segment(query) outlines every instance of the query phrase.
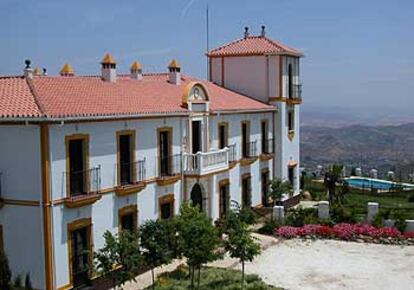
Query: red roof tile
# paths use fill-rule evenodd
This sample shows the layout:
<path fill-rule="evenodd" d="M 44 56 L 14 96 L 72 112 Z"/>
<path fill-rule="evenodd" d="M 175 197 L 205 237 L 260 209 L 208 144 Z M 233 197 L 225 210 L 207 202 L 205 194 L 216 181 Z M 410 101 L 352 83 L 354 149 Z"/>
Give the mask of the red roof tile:
<path fill-rule="evenodd" d="M 45 116 L 51 118 L 109 116 L 118 117 L 122 115 L 151 114 L 178 113 L 188 113 L 187 109 L 182 106 L 182 97 L 186 84 L 197 79 L 186 76 L 182 76 L 181 86 L 168 83 L 168 74 L 146 74 L 141 81 L 134 80 L 125 75 L 118 76 L 116 83 L 105 82 L 99 76 L 75 76 L 71 77 L 53 76 L 36 76 L 28 83 L 23 77 L 0 78 L 0 117 L 36 117 Z M 271 106 L 205 81 L 210 97 L 210 107 L 212 111 L 235 110 L 268 110 L 274 108 Z"/>
<path fill-rule="evenodd" d="M 41 112 L 30 89 L 28 84 L 24 77 L 0 77 L 0 117 L 14 118 L 23 117 L 37 117 L 41 116 Z"/>
<path fill-rule="evenodd" d="M 244 55 L 254 55 L 273 54 L 271 53 L 280 54 L 284 54 L 296 56 L 303 56 L 302 52 L 293 48 L 287 46 L 279 42 L 270 39 L 266 37 L 258 36 L 249 36 L 249 37 L 236 40 L 227 44 L 221 46 L 208 52 L 207 55 L 211 57 L 231 56 Z"/>

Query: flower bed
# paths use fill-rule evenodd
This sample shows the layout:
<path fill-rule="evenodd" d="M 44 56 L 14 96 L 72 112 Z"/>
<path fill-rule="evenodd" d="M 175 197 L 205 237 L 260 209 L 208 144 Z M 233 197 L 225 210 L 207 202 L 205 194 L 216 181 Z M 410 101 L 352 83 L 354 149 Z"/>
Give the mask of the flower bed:
<path fill-rule="evenodd" d="M 378 243 L 414 245 L 414 232 L 402 233 L 397 229 L 387 227 L 377 228 L 373 226 L 365 224 L 358 224 L 340 223 L 333 226 L 322 225 L 318 224 L 309 224 L 301 227 L 283 226 L 276 229 L 274 231 L 275 236 L 288 239 L 293 238 L 327 238 L 352 241 Z"/>

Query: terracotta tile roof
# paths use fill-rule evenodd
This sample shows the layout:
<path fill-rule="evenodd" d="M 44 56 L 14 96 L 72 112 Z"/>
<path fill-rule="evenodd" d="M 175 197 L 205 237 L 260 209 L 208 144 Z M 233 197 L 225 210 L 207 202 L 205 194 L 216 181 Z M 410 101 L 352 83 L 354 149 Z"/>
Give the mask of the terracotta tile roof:
<path fill-rule="evenodd" d="M 244 55 L 254 55 L 273 54 L 271 53 L 280 54 L 284 54 L 296 56 L 303 56 L 302 52 L 293 48 L 287 46 L 279 42 L 270 39 L 266 37 L 258 36 L 249 36 L 246 38 L 242 38 L 221 46 L 208 52 L 207 55 L 211 57 L 231 56 Z"/>
<path fill-rule="evenodd" d="M 0 77 L 0 117 L 12 118 L 27 117 L 40 117 L 42 114 L 39 108 L 27 82 L 24 77 Z"/>
<path fill-rule="evenodd" d="M 145 74 L 143 80 L 139 81 L 131 79 L 129 75 L 119 75 L 115 83 L 104 82 L 99 76 L 74 76 L 70 77 L 54 76 L 35 76 L 29 83 L 22 77 L 0 78 L 0 118 L 15 117 L 37 117 L 44 116 L 48 118 L 68 118 L 106 116 L 115 117 L 143 114 L 188 113 L 187 109 L 182 106 L 182 97 L 185 87 L 189 82 L 197 79 L 182 75 L 181 85 L 173 85 L 168 82 L 168 73 L 160 74 Z M 202 81 L 207 87 L 210 97 L 210 107 L 212 111 L 235 110 L 270 110 L 274 107 L 220 87 L 210 82 Z"/>

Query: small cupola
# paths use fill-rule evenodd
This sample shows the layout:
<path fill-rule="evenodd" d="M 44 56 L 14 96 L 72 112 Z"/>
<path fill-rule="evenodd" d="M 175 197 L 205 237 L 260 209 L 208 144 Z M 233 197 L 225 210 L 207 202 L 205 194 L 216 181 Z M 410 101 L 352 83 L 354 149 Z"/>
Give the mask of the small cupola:
<path fill-rule="evenodd" d="M 137 61 L 134 61 L 131 66 L 130 69 L 130 75 L 131 79 L 140 80 L 142 80 L 143 77 L 142 72 L 142 68 L 141 64 Z"/>
<path fill-rule="evenodd" d="M 110 82 L 116 82 L 116 62 L 112 56 L 111 54 L 107 53 L 101 62 L 102 67 L 101 68 L 102 79 L 105 81 Z"/>
<path fill-rule="evenodd" d="M 171 84 L 180 85 L 181 83 L 181 75 L 180 70 L 181 72 L 181 67 L 178 61 L 174 59 L 170 62 L 170 63 L 168 67 L 169 71 L 169 81 Z"/>
<path fill-rule="evenodd" d="M 69 63 L 65 63 L 61 70 L 60 71 L 60 75 L 63 76 L 67 77 L 74 76 L 74 71 L 72 67 Z"/>
<path fill-rule="evenodd" d="M 36 67 L 33 72 L 34 76 L 41 76 L 43 75 L 43 71 L 40 67 Z"/>
<path fill-rule="evenodd" d="M 250 33 L 249 32 L 249 28 L 246 26 L 244 29 L 244 39 L 247 39 L 249 37 Z"/>

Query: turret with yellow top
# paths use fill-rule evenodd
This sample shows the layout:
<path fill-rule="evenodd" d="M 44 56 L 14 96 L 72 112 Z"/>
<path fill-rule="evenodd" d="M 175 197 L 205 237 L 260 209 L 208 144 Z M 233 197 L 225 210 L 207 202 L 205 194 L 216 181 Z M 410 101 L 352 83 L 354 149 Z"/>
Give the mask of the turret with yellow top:
<path fill-rule="evenodd" d="M 60 75 L 63 76 L 74 76 L 74 71 L 72 67 L 69 63 L 65 63 L 61 70 L 60 71 Z"/>
<path fill-rule="evenodd" d="M 140 80 L 142 80 L 143 77 L 142 72 L 142 68 L 141 64 L 137 61 L 134 61 L 131 66 L 130 69 L 130 73 L 131 79 Z"/>
<path fill-rule="evenodd" d="M 171 84 L 180 85 L 181 83 L 181 72 L 180 74 L 181 69 L 181 65 L 180 64 L 177 60 L 173 59 L 168 66 L 169 72 L 169 81 Z"/>
<path fill-rule="evenodd" d="M 102 68 L 101 66 L 102 78 L 103 80 L 108 82 L 112 82 L 115 83 L 117 75 L 116 74 L 116 62 L 115 60 L 110 53 L 107 53 L 104 57 L 101 62 Z"/>

